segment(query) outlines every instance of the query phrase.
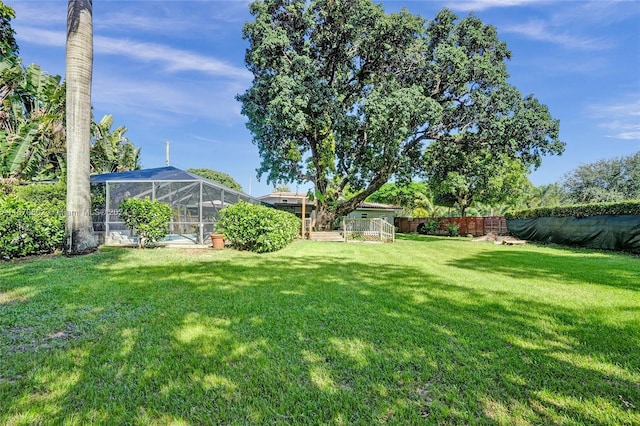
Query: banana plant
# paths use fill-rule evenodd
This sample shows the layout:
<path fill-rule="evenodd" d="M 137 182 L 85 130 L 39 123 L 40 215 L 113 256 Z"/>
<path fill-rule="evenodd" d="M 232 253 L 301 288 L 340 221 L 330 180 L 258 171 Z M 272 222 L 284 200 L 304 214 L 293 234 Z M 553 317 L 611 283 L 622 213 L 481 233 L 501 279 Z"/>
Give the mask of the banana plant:
<path fill-rule="evenodd" d="M 120 126 L 113 130 L 111 130 L 113 123 L 113 117 L 110 115 L 105 115 L 98 123 L 92 123 L 92 139 L 90 155 L 92 173 L 109 173 L 122 171 L 135 170 L 140 168 L 140 149 L 135 147 L 124 135 L 128 129 L 124 126 Z"/>
<path fill-rule="evenodd" d="M 2 177 L 26 180 L 36 180 L 49 179 L 58 175 L 64 162 L 64 86 L 60 84 L 60 76 L 51 76 L 42 71 L 38 65 L 33 64 L 23 70 L 17 57 L 4 57 L 0 63 L 0 74 L 4 83 L 0 88 L 0 172 Z"/>

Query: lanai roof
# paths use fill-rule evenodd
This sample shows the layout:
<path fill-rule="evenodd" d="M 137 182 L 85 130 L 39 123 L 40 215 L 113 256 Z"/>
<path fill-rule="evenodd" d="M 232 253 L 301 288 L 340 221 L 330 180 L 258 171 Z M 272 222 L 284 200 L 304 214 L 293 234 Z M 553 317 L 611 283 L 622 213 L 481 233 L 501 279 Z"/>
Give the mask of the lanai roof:
<path fill-rule="evenodd" d="M 201 177 L 172 166 L 165 166 L 167 167 L 145 169 L 123 172 L 99 174 L 91 176 L 91 182 L 96 183 L 117 180 L 123 181 L 136 180 L 154 180 L 175 181 L 208 180 Z"/>
<path fill-rule="evenodd" d="M 229 188 L 221 184 L 172 166 L 165 166 L 167 167 L 153 168 L 122 172 L 93 175 L 90 178 L 91 183 L 104 183 L 112 181 L 130 182 L 135 181 L 202 181 L 214 187 L 225 190 L 225 192 L 233 193 L 253 199 L 256 199 L 242 192 Z"/>

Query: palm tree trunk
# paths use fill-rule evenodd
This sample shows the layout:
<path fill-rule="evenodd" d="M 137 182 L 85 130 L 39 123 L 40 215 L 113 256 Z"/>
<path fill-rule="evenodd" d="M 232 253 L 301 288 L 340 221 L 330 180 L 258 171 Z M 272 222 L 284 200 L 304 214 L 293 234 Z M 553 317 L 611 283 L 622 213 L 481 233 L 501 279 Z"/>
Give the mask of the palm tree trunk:
<path fill-rule="evenodd" d="M 66 103 L 67 159 L 67 210 L 66 233 L 66 254 L 81 254 L 93 251 L 97 247 L 92 228 L 90 189 L 90 134 L 91 112 L 91 91 L 93 55 L 92 0 L 68 0 L 66 59 Z"/>

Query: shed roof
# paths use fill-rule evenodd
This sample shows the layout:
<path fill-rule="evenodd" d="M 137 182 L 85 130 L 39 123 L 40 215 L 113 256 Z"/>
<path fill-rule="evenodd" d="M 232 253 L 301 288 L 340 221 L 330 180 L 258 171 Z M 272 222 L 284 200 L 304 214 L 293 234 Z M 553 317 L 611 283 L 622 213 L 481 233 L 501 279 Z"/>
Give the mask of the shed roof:
<path fill-rule="evenodd" d="M 362 209 L 368 209 L 389 210 L 402 210 L 401 206 L 390 205 L 386 204 L 369 202 L 361 202 L 358 206 L 357 208 Z"/>

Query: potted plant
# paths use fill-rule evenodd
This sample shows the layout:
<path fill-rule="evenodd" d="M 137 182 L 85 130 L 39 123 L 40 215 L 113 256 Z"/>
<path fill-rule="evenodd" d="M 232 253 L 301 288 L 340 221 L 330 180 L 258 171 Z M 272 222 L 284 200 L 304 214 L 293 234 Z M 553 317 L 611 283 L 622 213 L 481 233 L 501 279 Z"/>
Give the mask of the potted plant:
<path fill-rule="evenodd" d="M 214 249 L 223 249 L 225 245 L 224 236 L 224 234 L 216 233 L 211 233 L 210 236 L 212 243 Z"/>

